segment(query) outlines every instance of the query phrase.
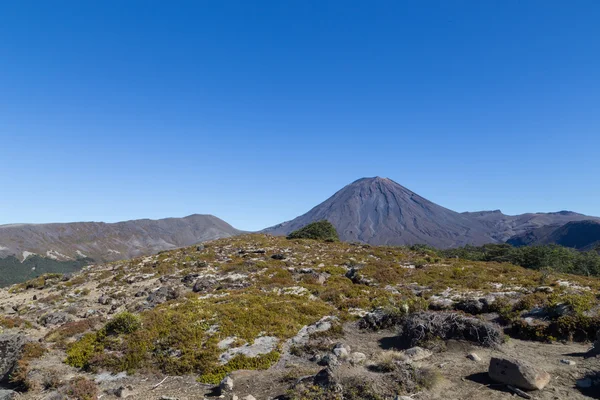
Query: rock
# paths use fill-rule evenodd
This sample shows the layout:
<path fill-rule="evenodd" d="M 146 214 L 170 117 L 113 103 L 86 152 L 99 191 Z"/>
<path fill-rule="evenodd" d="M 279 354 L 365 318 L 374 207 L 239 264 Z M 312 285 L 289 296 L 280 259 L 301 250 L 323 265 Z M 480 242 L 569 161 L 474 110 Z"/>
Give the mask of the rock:
<path fill-rule="evenodd" d="M 179 399 L 175 397 L 172 397 L 164 395 L 160 397 L 160 400 L 179 400 Z"/>
<path fill-rule="evenodd" d="M 26 340 L 24 335 L 20 334 L 0 334 L 0 382 L 4 382 L 8 380 L 11 374 L 15 368 L 20 357 Z"/>
<path fill-rule="evenodd" d="M 534 292 L 551 293 L 553 293 L 554 289 L 552 287 L 548 286 L 540 286 L 536 288 L 535 288 Z"/>
<path fill-rule="evenodd" d="M 467 300 L 462 300 L 456 303 L 454 306 L 455 309 L 463 311 L 469 314 L 476 315 L 486 312 L 486 308 L 484 302 L 476 299 L 465 299 Z"/>
<path fill-rule="evenodd" d="M 493 357 L 490 362 L 488 373 L 492 380 L 526 390 L 541 390 L 550 382 L 550 375 L 546 372 L 538 369 L 520 360 L 511 360 Z"/>
<path fill-rule="evenodd" d="M 234 383 L 233 379 L 229 376 L 227 376 L 220 382 L 219 386 L 220 394 L 224 394 L 232 392 L 234 387 Z"/>
<path fill-rule="evenodd" d="M 206 292 L 212 289 L 216 282 L 212 280 L 208 279 L 201 279 L 197 281 L 196 281 L 193 287 L 193 292 L 197 293 L 200 292 Z"/>
<path fill-rule="evenodd" d="M 155 305 L 163 303 L 167 301 L 173 300 L 179 297 L 178 292 L 174 289 L 170 287 L 166 286 L 162 286 L 157 290 L 153 292 L 147 297 L 147 301 L 152 304 Z"/>
<path fill-rule="evenodd" d="M 316 275 L 316 282 L 321 285 L 325 284 L 330 275 L 327 273 L 321 273 Z"/>
<path fill-rule="evenodd" d="M 11 390 L 0 390 L 0 400 L 11 400 L 16 398 L 17 393 Z"/>
<path fill-rule="evenodd" d="M 284 260 L 286 259 L 285 255 L 281 254 L 275 254 L 271 256 L 272 259 L 277 260 Z"/>
<path fill-rule="evenodd" d="M 223 364 L 228 362 L 237 355 L 242 355 L 249 358 L 256 357 L 260 355 L 269 353 L 276 349 L 279 339 L 271 336 L 262 336 L 257 338 L 256 338 L 252 344 L 246 344 L 240 347 L 230 348 L 219 356 L 219 361 Z"/>
<path fill-rule="evenodd" d="M 115 395 L 120 398 L 126 398 L 130 397 L 134 395 L 133 388 L 130 386 L 122 386 L 118 388 L 114 391 Z"/>
<path fill-rule="evenodd" d="M 244 399 L 241 400 L 256 400 L 254 396 L 250 395 L 248 395 L 242 398 Z"/>
<path fill-rule="evenodd" d="M 335 377 L 331 368 L 325 368 L 320 371 L 314 376 L 313 381 L 314 385 L 327 388 L 336 385 L 337 381 Z"/>
<path fill-rule="evenodd" d="M 188 274 L 181 279 L 181 281 L 182 283 L 190 285 L 194 283 L 195 281 L 199 276 L 199 274 L 191 273 L 193 274 Z"/>
<path fill-rule="evenodd" d="M 415 400 L 412 397 L 408 396 L 401 396 L 399 395 L 395 397 L 395 400 Z"/>
<path fill-rule="evenodd" d="M 47 327 L 53 325 L 61 325 L 72 320 L 72 317 L 68 314 L 64 312 L 54 312 L 45 315 L 40 318 L 40 322 L 43 326 Z"/>
<path fill-rule="evenodd" d="M 480 362 L 483 360 L 475 353 L 469 353 L 466 357 L 476 362 Z"/>
<path fill-rule="evenodd" d="M 418 361 L 431 357 L 433 353 L 430 351 L 417 346 L 403 351 L 403 354 L 407 357 L 407 361 Z"/>
<path fill-rule="evenodd" d="M 334 347 L 333 352 L 339 359 L 343 360 L 348 359 L 348 358 L 350 354 L 350 348 L 343 344 L 339 343 Z"/>
<path fill-rule="evenodd" d="M 108 305 L 110 304 L 112 299 L 108 296 L 107 295 L 103 295 L 98 299 L 98 303 L 102 304 L 103 305 Z"/>
<path fill-rule="evenodd" d="M 566 359 L 562 359 L 561 358 L 560 363 L 572 366 L 576 365 L 576 362 L 571 360 Z"/>
<path fill-rule="evenodd" d="M 197 251 L 199 252 L 204 250 L 205 248 L 205 246 L 203 245 L 197 245 L 196 250 Z"/>
<path fill-rule="evenodd" d="M 350 354 L 349 361 L 354 366 L 363 364 L 364 363 L 366 359 L 366 355 L 364 353 L 358 352 L 354 352 Z"/>
<path fill-rule="evenodd" d="M 340 365 L 340 361 L 336 355 L 332 353 L 327 353 L 329 354 L 324 355 L 319 362 L 319 365 L 327 366 L 331 367 L 335 367 L 339 365 Z"/>

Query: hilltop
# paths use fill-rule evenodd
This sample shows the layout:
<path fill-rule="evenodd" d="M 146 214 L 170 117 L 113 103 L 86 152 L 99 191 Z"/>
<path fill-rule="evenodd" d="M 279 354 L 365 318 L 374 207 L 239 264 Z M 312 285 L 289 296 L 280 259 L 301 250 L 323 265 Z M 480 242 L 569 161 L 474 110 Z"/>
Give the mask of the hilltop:
<path fill-rule="evenodd" d="M 491 356 L 519 358 L 546 370 L 553 376 L 547 389 L 536 393 L 536 399 L 585 398 L 584 393 L 574 388 L 576 380 L 600 369 L 597 358 L 583 358 L 600 327 L 599 279 L 526 269 L 508 264 L 478 262 L 441 258 L 427 249 L 392 247 L 286 238 L 254 234 L 227 238 L 130 260 L 89 266 L 71 276 L 49 275 L 0 291 L 0 322 L 6 335 L 32 340 L 12 374 L 15 388 L 30 388 L 20 398 L 26 400 L 43 398 L 54 399 L 79 390 L 102 394 L 104 398 L 193 399 L 216 396 L 215 385 L 229 373 L 236 396 L 254 395 L 256 399 L 335 399 L 340 390 L 347 399 L 385 399 L 404 394 L 429 399 L 504 399 L 510 396 L 501 386 L 482 387 Z M 431 333 L 427 340 L 402 327 L 429 316 L 448 321 L 453 333 Z M 563 358 L 576 362 L 572 365 L 560 364 Z M 424 349 L 403 351 L 416 344 Z M 468 331 L 458 331 L 458 323 Z"/>

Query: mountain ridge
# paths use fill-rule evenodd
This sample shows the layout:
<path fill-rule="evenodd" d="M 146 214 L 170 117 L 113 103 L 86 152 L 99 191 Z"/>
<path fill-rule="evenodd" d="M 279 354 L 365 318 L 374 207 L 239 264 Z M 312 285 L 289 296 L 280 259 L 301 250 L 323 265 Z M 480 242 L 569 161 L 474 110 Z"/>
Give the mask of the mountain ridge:
<path fill-rule="evenodd" d="M 562 211 L 547 213 L 527 213 L 513 216 L 504 214 L 499 210 L 468 212 L 459 213 L 434 203 L 390 179 L 377 176 L 372 178 L 361 178 L 345 186 L 323 202 L 296 218 L 265 229 L 260 232 L 278 235 L 285 235 L 310 223 L 325 219 L 332 223 L 338 231 L 341 240 L 363 242 L 375 245 L 400 245 L 423 244 L 444 248 L 468 245 L 481 245 L 487 243 L 501 243 L 516 235 L 548 225 L 558 225 L 573 221 L 588 219 L 600 221 L 599 217 L 592 217 L 570 211 Z"/>
<path fill-rule="evenodd" d="M 23 261 L 30 255 L 34 254 L 60 261 L 73 260 L 86 257 L 99 261 L 112 261 L 147 254 L 157 251 L 181 247 L 204 241 L 227 237 L 243 233 L 221 219 L 209 214 L 193 214 L 182 218 L 142 219 L 123 221 L 111 223 L 101 222 L 82 222 L 31 224 L 10 224 L 0 225 L 0 258 L 15 256 Z"/>

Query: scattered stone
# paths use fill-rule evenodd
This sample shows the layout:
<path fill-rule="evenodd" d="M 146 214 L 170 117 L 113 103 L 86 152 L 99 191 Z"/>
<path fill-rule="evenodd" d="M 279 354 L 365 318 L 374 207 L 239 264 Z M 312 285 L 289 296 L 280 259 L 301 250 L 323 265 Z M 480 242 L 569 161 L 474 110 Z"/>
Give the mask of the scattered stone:
<path fill-rule="evenodd" d="M 208 279 L 199 279 L 194 285 L 192 290 L 196 293 L 202 292 L 206 292 L 212 289 L 216 283 L 215 281 Z"/>
<path fill-rule="evenodd" d="M 536 292 L 549 293 L 553 293 L 554 289 L 552 287 L 548 286 L 539 286 L 533 291 Z"/>
<path fill-rule="evenodd" d="M 317 373 L 313 378 L 313 382 L 316 386 L 325 387 L 330 387 L 336 385 L 337 381 L 334 376 L 333 371 L 329 368 L 325 368 Z"/>
<path fill-rule="evenodd" d="M 408 362 L 414 361 L 418 361 L 423 360 L 432 356 L 433 354 L 431 351 L 417 346 L 403 351 L 403 353 L 406 357 Z"/>
<path fill-rule="evenodd" d="M 284 260 L 286 259 L 285 255 L 281 254 L 275 254 L 271 256 L 272 259 L 277 260 Z"/>
<path fill-rule="evenodd" d="M 319 362 L 319 365 L 333 367 L 339 366 L 340 365 L 340 361 L 336 355 L 332 353 L 328 353 L 323 356 Z"/>
<path fill-rule="evenodd" d="M 538 369 L 520 360 L 511 360 L 493 357 L 490 362 L 488 373 L 492 380 L 526 390 L 541 390 L 550 382 L 550 375 L 546 372 Z"/>
<path fill-rule="evenodd" d="M 469 353 L 466 357 L 476 362 L 480 362 L 483 360 L 475 353 Z"/>
<path fill-rule="evenodd" d="M 8 380 L 11 374 L 15 368 L 20 357 L 26 340 L 24 335 L 20 334 L 0 334 L 0 382 L 4 382 Z"/>
<path fill-rule="evenodd" d="M 103 295 L 98 299 L 98 303 L 99 303 L 103 305 L 108 305 L 110 304 L 112 299 L 108 296 L 107 295 Z"/>
<path fill-rule="evenodd" d="M 234 387 L 234 383 L 233 379 L 229 376 L 227 376 L 220 382 L 219 386 L 220 394 L 224 394 L 232 392 Z"/>
<path fill-rule="evenodd" d="M 576 362 L 571 360 L 566 359 L 562 359 L 561 358 L 560 363 L 565 364 L 571 366 L 577 365 L 576 364 Z"/>
<path fill-rule="evenodd" d="M 72 320 L 72 317 L 68 314 L 64 312 L 54 312 L 45 315 L 40 318 L 40 322 L 43 326 L 47 327 L 53 325 L 61 325 Z"/>
<path fill-rule="evenodd" d="M 163 286 L 158 289 L 150 294 L 147 298 L 148 302 L 154 305 L 161 304 L 168 301 L 173 300 L 179 297 L 178 292 L 174 289 L 167 286 Z"/>
<path fill-rule="evenodd" d="M 199 245 L 195 248 L 197 249 L 195 250 L 199 252 L 204 250 L 205 248 L 205 246 L 203 245 Z"/>

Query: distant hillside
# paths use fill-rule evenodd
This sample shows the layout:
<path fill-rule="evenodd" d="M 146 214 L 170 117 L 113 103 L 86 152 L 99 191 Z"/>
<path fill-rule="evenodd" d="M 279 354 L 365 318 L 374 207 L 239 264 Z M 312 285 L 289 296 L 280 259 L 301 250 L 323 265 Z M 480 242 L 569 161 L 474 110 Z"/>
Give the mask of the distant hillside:
<path fill-rule="evenodd" d="M 431 202 L 390 179 L 377 177 L 360 179 L 343 188 L 328 199 L 304 214 L 290 221 L 266 229 L 262 232 L 278 235 L 286 235 L 310 223 L 326 219 L 334 225 L 343 241 L 357 241 L 377 245 L 398 245 L 425 244 L 440 248 L 446 248 L 489 243 L 503 243 L 509 238 L 548 225 L 558 226 L 571 221 L 599 219 L 568 211 L 549 213 L 531 213 L 513 216 L 506 215 L 498 211 L 487 211 L 458 213 Z"/>
<path fill-rule="evenodd" d="M 549 226 L 538 228 L 511 238 L 506 242 L 514 246 L 534 245 L 555 244 L 580 250 L 589 250 L 594 248 L 600 244 L 600 223 L 596 220 L 586 220 L 567 223 L 561 226 Z"/>
<path fill-rule="evenodd" d="M 233 236 L 242 232 L 220 219 L 211 215 L 193 215 L 183 218 L 171 218 L 156 220 L 145 219 L 114 223 L 90 222 L 39 224 L 22 224 L 0 225 L 0 285 L 19 281 L 46 272 L 69 272 L 92 262 L 103 262 L 120 260 L 155 253 L 162 250 L 172 249 L 206 241 Z"/>

